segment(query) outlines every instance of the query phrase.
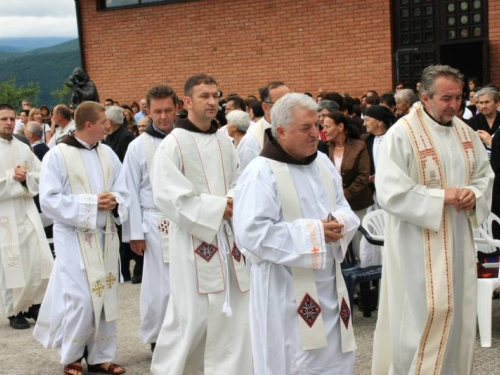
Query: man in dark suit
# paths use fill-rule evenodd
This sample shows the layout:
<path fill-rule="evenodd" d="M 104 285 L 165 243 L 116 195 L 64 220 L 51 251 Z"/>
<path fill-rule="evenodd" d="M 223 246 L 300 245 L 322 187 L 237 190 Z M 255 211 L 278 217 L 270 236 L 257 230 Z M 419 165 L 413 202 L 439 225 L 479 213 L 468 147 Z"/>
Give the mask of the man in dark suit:
<path fill-rule="evenodd" d="M 133 134 L 127 130 L 126 126 L 124 126 L 124 113 L 123 108 L 115 106 L 109 106 L 106 110 L 107 123 L 105 127 L 106 137 L 104 143 L 113 149 L 122 163 L 129 145 L 135 138 Z"/>
<path fill-rule="evenodd" d="M 50 149 L 46 144 L 42 142 L 43 132 L 43 126 L 39 123 L 34 121 L 30 121 L 26 126 L 25 131 L 25 135 L 33 151 L 41 162 L 44 156 Z"/>

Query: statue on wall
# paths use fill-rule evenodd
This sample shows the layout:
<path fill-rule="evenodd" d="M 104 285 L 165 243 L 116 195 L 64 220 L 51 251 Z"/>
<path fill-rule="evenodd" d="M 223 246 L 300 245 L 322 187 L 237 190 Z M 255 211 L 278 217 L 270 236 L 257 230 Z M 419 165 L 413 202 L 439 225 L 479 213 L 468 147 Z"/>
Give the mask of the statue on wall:
<path fill-rule="evenodd" d="M 71 102 L 76 108 L 79 104 L 84 101 L 92 101 L 99 102 L 99 98 L 96 86 L 89 78 L 87 74 L 82 68 L 78 67 L 79 68 L 75 68 L 72 74 L 69 78 L 65 85 L 71 88 L 72 91 Z"/>

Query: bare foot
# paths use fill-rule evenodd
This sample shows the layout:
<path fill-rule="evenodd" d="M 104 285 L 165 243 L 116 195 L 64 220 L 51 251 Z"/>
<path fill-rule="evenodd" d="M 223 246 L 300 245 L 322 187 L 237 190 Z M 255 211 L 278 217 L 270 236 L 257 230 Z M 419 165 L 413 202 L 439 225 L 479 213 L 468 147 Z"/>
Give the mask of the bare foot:
<path fill-rule="evenodd" d="M 64 372 L 62 372 L 66 375 L 83 375 L 83 370 L 80 362 L 78 361 L 64 366 Z"/>
<path fill-rule="evenodd" d="M 115 364 L 111 362 L 108 362 L 104 363 L 97 365 L 108 372 L 108 373 L 113 374 L 121 374 L 125 373 L 125 370 L 121 365 Z"/>

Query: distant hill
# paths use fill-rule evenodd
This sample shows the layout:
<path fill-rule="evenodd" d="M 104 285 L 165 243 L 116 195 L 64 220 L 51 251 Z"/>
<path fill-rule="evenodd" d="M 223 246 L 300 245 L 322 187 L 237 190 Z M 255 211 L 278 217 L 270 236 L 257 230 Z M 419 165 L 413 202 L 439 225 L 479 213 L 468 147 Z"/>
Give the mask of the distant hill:
<path fill-rule="evenodd" d="M 16 84 L 25 85 L 29 82 L 39 83 L 41 89 L 39 105 L 44 104 L 51 106 L 56 104 L 50 94 L 53 90 L 59 90 L 75 68 L 81 65 L 79 46 L 78 38 L 58 44 L 32 50 L 28 52 L 0 52 L 0 81 L 4 81 L 16 77 Z"/>
<path fill-rule="evenodd" d="M 9 52 L 7 53 L 14 52 L 21 52 L 22 50 L 18 48 L 10 46 L 4 46 L 0 45 L 0 52 Z"/>
<path fill-rule="evenodd" d="M 36 49 L 57 45 L 73 39 L 69 37 L 46 37 L 42 38 L 0 38 L 0 51 L 11 52 L 24 52 Z"/>

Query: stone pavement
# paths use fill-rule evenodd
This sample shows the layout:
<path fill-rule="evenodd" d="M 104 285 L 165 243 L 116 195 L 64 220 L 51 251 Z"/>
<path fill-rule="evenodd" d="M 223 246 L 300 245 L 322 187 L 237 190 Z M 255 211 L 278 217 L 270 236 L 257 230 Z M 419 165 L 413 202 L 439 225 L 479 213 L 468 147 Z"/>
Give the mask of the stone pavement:
<path fill-rule="evenodd" d="M 59 363 L 59 357 L 55 350 L 45 350 L 32 336 L 33 329 L 18 331 L 11 329 L 5 317 L 0 317 L 0 375 L 49 375 L 62 373 L 62 367 Z M 139 317 L 139 296 L 140 286 L 127 283 L 121 285 L 119 290 L 120 306 L 120 318 L 118 326 L 118 345 L 117 362 L 125 367 L 128 375 L 138 375 L 149 374 L 151 355 L 149 345 L 145 345 L 138 339 Z M 481 348 L 477 339 L 474 365 L 474 375 L 485 375 L 500 374 L 500 305 L 499 300 L 495 300 L 493 306 L 494 311 L 493 322 L 493 335 L 492 348 Z M 370 375 L 372 339 L 376 320 L 376 314 L 371 318 L 363 318 L 361 313 L 356 308 L 354 320 L 354 327 L 358 347 L 355 371 L 356 375 Z M 236 374 L 220 374 L 224 375 L 238 375 Z"/>

